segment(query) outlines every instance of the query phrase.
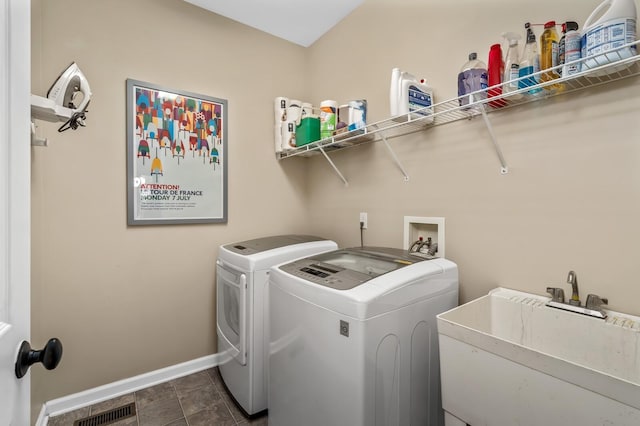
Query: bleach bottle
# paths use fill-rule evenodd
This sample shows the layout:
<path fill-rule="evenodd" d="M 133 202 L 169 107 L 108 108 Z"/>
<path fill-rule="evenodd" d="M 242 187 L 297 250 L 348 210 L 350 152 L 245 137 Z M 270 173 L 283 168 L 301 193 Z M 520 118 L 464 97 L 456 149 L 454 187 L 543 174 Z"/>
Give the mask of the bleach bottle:
<path fill-rule="evenodd" d="M 585 22 L 581 44 L 582 58 L 586 58 L 582 65 L 583 70 L 594 68 L 606 64 L 631 57 L 637 54 L 636 46 L 621 47 L 636 40 L 636 26 L 637 16 L 635 0 L 605 0 L 592 13 Z M 602 70 L 589 75 L 598 76 L 620 71 L 619 70 L 629 65 L 622 65 L 618 67 L 611 67 L 606 70 Z"/>

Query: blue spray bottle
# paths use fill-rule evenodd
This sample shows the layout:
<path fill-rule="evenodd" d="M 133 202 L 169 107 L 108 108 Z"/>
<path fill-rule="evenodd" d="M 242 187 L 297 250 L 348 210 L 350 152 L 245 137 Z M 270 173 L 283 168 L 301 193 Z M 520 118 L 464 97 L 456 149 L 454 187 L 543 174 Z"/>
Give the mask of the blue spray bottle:
<path fill-rule="evenodd" d="M 529 23 L 525 23 L 526 33 L 526 43 L 524 47 L 519 69 L 519 77 L 522 78 L 540 71 L 540 60 L 535 35 Z M 517 87 L 520 89 L 538 84 L 537 80 L 538 76 L 530 76 L 532 77 L 520 79 Z M 527 92 L 533 94 L 539 93 L 542 89 L 540 88 L 533 88 Z"/>

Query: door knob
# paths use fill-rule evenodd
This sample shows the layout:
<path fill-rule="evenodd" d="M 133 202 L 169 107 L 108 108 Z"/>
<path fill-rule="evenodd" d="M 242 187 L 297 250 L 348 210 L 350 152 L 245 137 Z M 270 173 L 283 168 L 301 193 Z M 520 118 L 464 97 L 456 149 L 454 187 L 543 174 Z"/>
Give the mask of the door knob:
<path fill-rule="evenodd" d="M 30 366 L 37 362 L 41 362 L 47 370 L 51 370 L 57 367 L 62 357 L 63 349 L 61 342 L 56 338 L 51 338 L 42 350 L 34 350 L 33 351 L 28 341 L 23 341 L 19 350 L 15 366 L 15 373 L 17 378 L 22 378 L 27 372 Z"/>

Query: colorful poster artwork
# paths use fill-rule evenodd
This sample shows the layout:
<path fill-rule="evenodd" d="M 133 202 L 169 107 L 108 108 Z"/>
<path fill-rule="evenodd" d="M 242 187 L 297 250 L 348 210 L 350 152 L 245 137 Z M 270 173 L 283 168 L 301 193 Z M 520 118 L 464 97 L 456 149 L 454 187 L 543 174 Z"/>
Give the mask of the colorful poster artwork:
<path fill-rule="evenodd" d="M 153 224 L 226 222 L 226 182 L 227 170 L 225 158 L 226 150 L 226 100 L 166 89 L 146 83 L 127 80 L 128 116 L 128 159 L 129 189 L 128 221 L 130 225 Z"/>

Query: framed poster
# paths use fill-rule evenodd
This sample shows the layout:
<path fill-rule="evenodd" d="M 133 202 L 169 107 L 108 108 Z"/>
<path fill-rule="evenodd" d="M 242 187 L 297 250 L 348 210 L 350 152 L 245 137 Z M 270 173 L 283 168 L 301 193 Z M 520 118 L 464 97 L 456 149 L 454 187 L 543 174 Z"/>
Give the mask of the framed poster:
<path fill-rule="evenodd" d="M 127 79 L 127 161 L 128 225 L 178 224 L 197 223 L 227 223 L 227 100 L 162 87 L 153 84 Z"/>

